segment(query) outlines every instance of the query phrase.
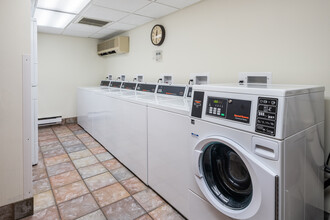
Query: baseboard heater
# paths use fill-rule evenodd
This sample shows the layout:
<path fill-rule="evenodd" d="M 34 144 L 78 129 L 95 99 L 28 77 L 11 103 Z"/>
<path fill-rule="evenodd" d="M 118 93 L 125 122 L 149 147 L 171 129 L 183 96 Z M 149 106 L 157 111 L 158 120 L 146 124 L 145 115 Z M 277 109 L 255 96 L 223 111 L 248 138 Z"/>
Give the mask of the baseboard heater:
<path fill-rule="evenodd" d="M 61 124 L 62 122 L 62 116 L 53 116 L 55 117 L 51 117 L 39 118 L 38 121 L 38 125 L 41 126 L 46 126 L 50 125 Z"/>

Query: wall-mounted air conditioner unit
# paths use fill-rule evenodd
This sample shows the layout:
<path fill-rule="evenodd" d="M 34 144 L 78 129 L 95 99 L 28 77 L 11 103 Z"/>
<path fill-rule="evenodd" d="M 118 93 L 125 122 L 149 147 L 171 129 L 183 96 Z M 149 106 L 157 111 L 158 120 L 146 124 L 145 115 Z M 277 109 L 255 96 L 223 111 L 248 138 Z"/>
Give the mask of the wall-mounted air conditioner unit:
<path fill-rule="evenodd" d="M 97 48 L 98 54 L 98 55 L 103 56 L 105 56 L 113 54 L 119 54 L 128 53 L 129 51 L 129 37 L 123 36 L 119 36 L 107 40 L 103 42 L 98 44 L 98 50 Z"/>

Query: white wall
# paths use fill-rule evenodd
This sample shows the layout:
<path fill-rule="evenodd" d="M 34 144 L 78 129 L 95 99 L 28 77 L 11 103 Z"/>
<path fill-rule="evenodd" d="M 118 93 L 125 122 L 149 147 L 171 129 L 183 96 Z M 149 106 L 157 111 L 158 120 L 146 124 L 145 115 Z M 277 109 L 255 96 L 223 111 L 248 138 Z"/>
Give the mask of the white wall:
<path fill-rule="evenodd" d="M 96 86 L 105 75 L 105 70 L 104 59 L 97 55 L 97 40 L 93 39 L 74 37 L 55 35 L 44 34 L 38 33 L 38 42 L 39 82 L 38 86 L 39 98 L 39 118 L 54 116 L 63 116 L 63 118 L 74 117 L 76 116 L 76 93 L 77 87 L 84 86 Z"/>
<path fill-rule="evenodd" d="M 273 83 L 292 84 L 317 84 L 326 86 L 326 138 L 327 154 L 330 150 L 330 29 L 330 1 L 324 0 L 292 0 L 288 1 L 282 0 L 277 1 L 265 0 L 204 0 L 204 1 L 181 11 L 150 23 L 126 33 L 130 38 L 130 53 L 106 58 L 107 72 L 117 75 L 125 73 L 131 80 L 136 73 L 144 73 L 146 81 L 156 81 L 161 73 L 173 73 L 175 83 L 187 83 L 190 73 L 203 72 L 210 72 L 210 83 L 233 82 L 238 82 L 238 72 L 246 71 L 251 72 L 268 71 L 273 73 Z M 150 41 L 150 29 L 157 23 L 164 24 L 166 31 L 166 38 L 164 44 L 160 47 L 153 46 Z M 163 62 L 158 63 L 152 59 L 155 49 L 163 49 Z M 330 198 L 326 209 L 330 212 Z"/>
<path fill-rule="evenodd" d="M 22 89 L 23 85 L 22 78 L 22 54 L 30 54 L 30 1 L 16 0 L 1 0 L 0 15 L 1 39 L 0 43 L 1 51 L 0 65 L 1 69 L 0 78 L 0 156 L 0 207 L 7 204 L 24 199 L 23 192 L 23 139 L 22 132 L 23 126 L 22 113 Z"/>

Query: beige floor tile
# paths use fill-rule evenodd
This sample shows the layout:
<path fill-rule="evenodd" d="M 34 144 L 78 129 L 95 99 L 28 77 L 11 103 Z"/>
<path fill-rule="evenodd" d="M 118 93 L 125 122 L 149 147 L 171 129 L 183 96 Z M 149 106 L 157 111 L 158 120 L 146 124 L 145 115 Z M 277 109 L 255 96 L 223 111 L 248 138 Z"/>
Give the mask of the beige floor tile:
<path fill-rule="evenodd" d="M 71 153 L 69 153 L 69 155 L 72 160 L 76 160 L 82 158 L 92 156 L 92 153 L 87 149 L 84 150 Z"/>
<path fill-rule="evenodd" d="M 45 158 L 44 161 L 46 166 L 50 166 L 55 165 L 61 163 L 70 161 L 70 159 L 67 154 L 63 154 L 61 155 L 48 158 Z"/>
<path fill-rule="evenodd" d="M 72 132 L 71 135 L 70 135 L 59 137 L 60 142 L 75 141 L 79 140 L 78 139 Z"/>
<path fill-rule="evenodd" d="M 98 163 L 98 161 L 95 156 L 91 156 L 87 157 L 75 160 L 73 162 L 77 169 L 88 166 L 93 164 Z"/>
<path fill-rule="evenodd" d="M 97 210 L 97 211 L 91 213 L 77 219 L 78 220 L 106 220 L 106 218 L 102 212 L 101 210 Z"/>
<path fill-rule="evenodd" d="M 102 208 L 103 211 L 107 218 L 108 219 L 125 220 L 130 219 L 134 219 L 141 216 L 145 214 L 145 210 L 131 197 L 128 197 L 117 202 Z"/>
<path fill-rule="evenodd" d="M 184 220 L 184 218 L 179 214 L 170 206 L 167 204 L 164 205 L 154 210 L 149 213 L 151 217 L 155 220 L 165 220 L 163 219 L 172 220 Z"/>
<path fill-rule="evenodd" d="M 106 172 L 107 172 L 107 170 L 102 164 L 98 163 L 85 167 L 78 169 L 79 172 L 83 179 L 100 174 Z"/>
<path fill-rule="evenodd" d="M 164 204 L 164 201 L 155 193 L 150 189 L 149 188 L 145 190 L 135 194 L 133 196 L 145 210 L 149 212 L 150 211 Z"/>
<path fill-rule="evenodd" d="M 89 192 L 83 181 L 79 181 L 79 182 L 72 183 L 59 188 L 53 190 L 55 199 L 57 203 L 57 204 L 62 203 L 69 200 L 73 199 L 88 193 Z"/>
<path fill-rule="evenodd" d="M 90 137 L 80 137 L 79 139 L 86 145 L 89 143 L 96 142 L 94 138 Z"/>
<path fill-rule="evenodd" d="M 82 128 L 77 124 L 68 124 L 67 127 L 72 131 L 82 130 Z"/>
<path fill-rule="evenodd" d="M 81 178 L 76 169 L 72 171 L 66 172 L 61 174 L 50 177 L 50 182 L 53 189 L 66 185 L 71 183 L 76 182 L 81 180 Z"/>
<path fill-rule="evenodd" d="M 118 181 L 108 172 L 101 174 L 94 176 L 84 180 L 88 188 L 92 191 L 96 190 L 101 188 L 112 184 Z"/>
<path fill-rule="evenodd" d="M 50 184 L 48 178 L 43 178 L 45 179 L 36 180 L 38 181 L 33 181 L 33 193 L 34 195 L 47 191 L 51 189 Z"/>
<path fill-rule="evenodd" d="M 116 183 L 111 185 L 100 189 L 93 192 L 93 195 L 96 200 L 100 206 L 101 207 L 111 204 L 122 199 L 130 196 L 128 192 L 118 183 Z"/>
<path fill-rule="evenodd" d="M 47 178 L 47 173 L 45 168 L 34 168 L 33 166 L 32 173 L 32 180 L 35 181 L 40 179 Z"/>
<path fill-rule="evenodd" d="M 80 144 L 71 146 L 65 147 L 65 150 L 69 153 L 71 153 L 79 151 L 86 150 L 87 148 L 82 143 Z"/>
<path fill-rule="evenodd" d="M 100 147 L 101 145 L 97 142 L 93 140 L 94 141 L 83 143 L 85 144 L 87 148 L 91 149 L 96 147 Z"/>
<path fill-rule="evenodd" d="M 52 144 L 60 144 L 60 143 L 57 138 L 51 138 L 53 139 L 48 139 L 43 141 L 39 141 L 39 145 L 40 147 Z"/>
<path fill-rule="evenodd" d="M 72 136 L 74 134 L 70 131 L 64 131 L 66 132 L 57 133 L 57 137 L 60 138 L 70 136 Z"/>
<path fill-rule="evenodd" d="M 87 194 L 85 195 L 66 202 L 59 204 L 58 206 L 62 220 L 72 220 L 83 216 L 87 214 L 95 211 L 99 209 L 98 205 L 97 204 L 91 194 Z"/>
<path fill-rule="evenodd" d="M 99 161 L 104 162 L 102 161 L 106 161 L 114 158 L 110 153 L 106 152 L 98 154 L 95 155 Z"/>
<path fill-rule="evenodd" d="M 66 172 L 70 171 L 75 170 L 75 169 L 72 163 L 70 162 L 64 162 L 66 163 L 62 163 L 47 167 L 47 171 L 49 176 L 53 176 Z"/>
<path fill-rule="evenodd" d="M 119 161 L 115 159 L 110 159 L 112 160 L 108 160 L 101 163 L 109 170 L 109 171 L 117 169 L 123 167 L 123 166 Z"/>
<path fill-rule="evenodd" d="M 62 142 L 63 147 L 65 147 L 81 144 L 81 142 L 77 139 L 77 140 L 68 141 L 64 142 Z"/>
<path fill-rule="evenodd" d="M 48 134 L 50 135 L 46 135 L 40 136 L 38 137 L 38 141 L 45 141 L 51 139 L 55 139 L 56 137 L 56 135 L 54 134 Z"/>
<path fill-rule="evenodd" d="M 38 194 L 34 195 L 34 211 L 37 212 L 41 210 L 52 206 L 55 205 L 55 201 L 51 190 Z"/>
<path fill-rule="evenodd" d="M 129 171 L 129 170 L 124 167 L 121 167 L 121 168 L 114 170 L 112 170 L 110 171 L 113 176 L 119 181 L 125 180 L 135 176 Z"/>
<path fill-rule="evenodd" d="M 56 206 L 53 206 L 46 209 L 44 209 L 38 212 L 35 212 L 33 216 L 29 216 L 29 217 L 22 219 L 25 220 L 60 220 L 59 214 Z"/>
<path fill-rule="evenodd" d="M 54 149 L 53 149 L 45 151 L 43 151 L 43 157 L 45 158 L 49 158 L 61 155 L 66 154 L 66 153 L 63 147 L 60 148 Z"/>
<path fill-rule="evenodd" d="M 121 183 L 131 195 L 144 190 L 148 187 L 145 184 L 140 181 L 137 177 L 133 177 L 133 178 L 128 179 L 121 182 Z"/>
<path fill-rule="evenodd" d="M 59 143 L 55 143 L 53 144 L 52 144 L 40 147 L 40 150 L 43 152 L 51 150 L 53 150 L 57 149 L 62 148 L 62 145 Z"/>
<path fill-rule="evenodd" d="M 96 148 L 91 148 L 90 151 L 94 154 L 98 154 L 108 152 L 102 147 L 94 147 Z"/>

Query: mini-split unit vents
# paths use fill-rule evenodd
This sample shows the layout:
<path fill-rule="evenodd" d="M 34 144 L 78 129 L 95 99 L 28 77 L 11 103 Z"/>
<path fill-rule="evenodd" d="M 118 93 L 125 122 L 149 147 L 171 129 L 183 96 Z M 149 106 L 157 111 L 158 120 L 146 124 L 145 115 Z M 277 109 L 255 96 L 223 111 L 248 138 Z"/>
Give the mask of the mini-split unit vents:
<path fill-rule="evenodd" d="M 105 41 L 99 44 L 98 45 L 98 55 L 103 56 L 105 56 L 113 54 L 119 54 L 128 53 L 129 51 L 129 37 L 123 36 L 118 36 Z"/>

